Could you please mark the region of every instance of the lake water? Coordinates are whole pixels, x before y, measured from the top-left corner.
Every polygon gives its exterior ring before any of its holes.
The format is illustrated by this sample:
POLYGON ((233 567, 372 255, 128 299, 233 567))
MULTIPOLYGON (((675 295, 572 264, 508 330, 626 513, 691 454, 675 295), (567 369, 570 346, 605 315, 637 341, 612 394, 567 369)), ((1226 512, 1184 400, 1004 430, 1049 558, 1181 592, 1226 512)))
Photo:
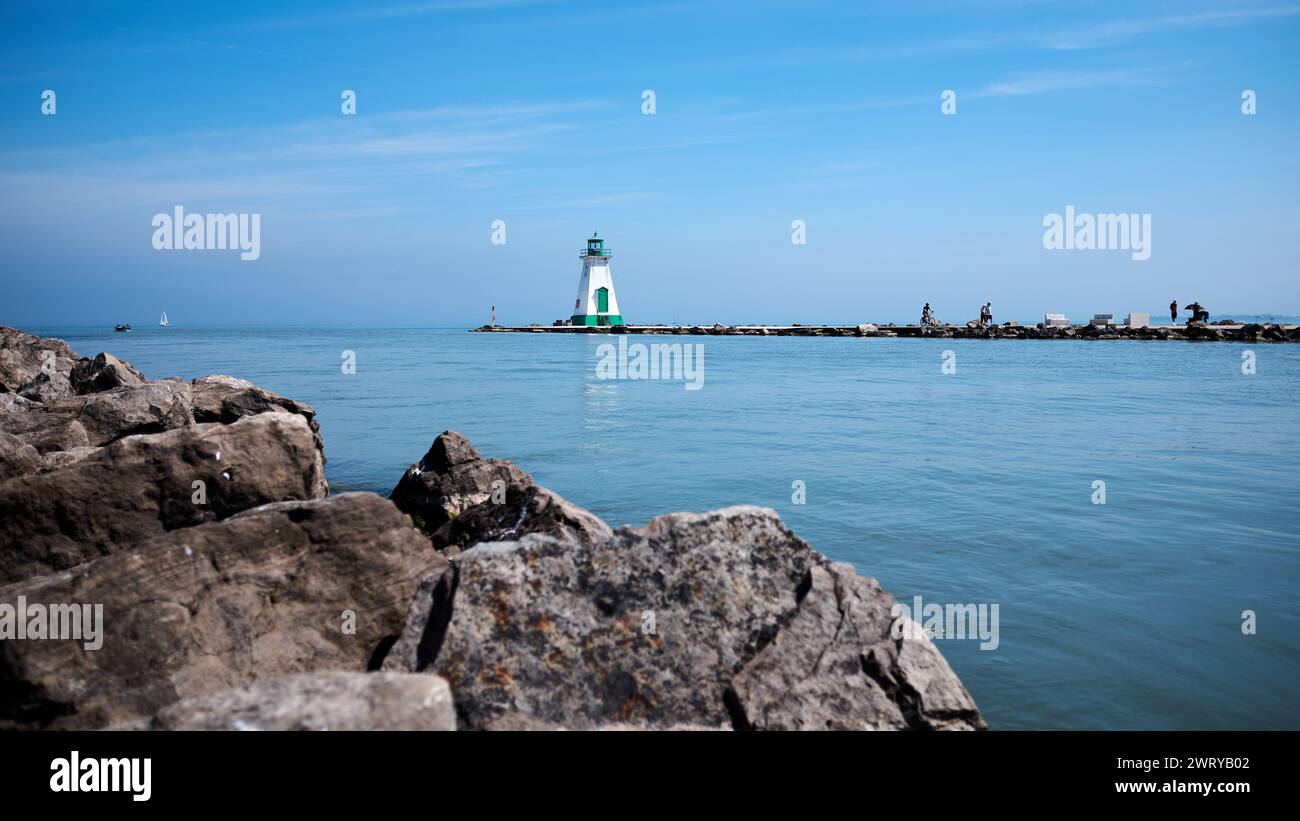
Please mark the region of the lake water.
POLYGON ((686 391, 682 382, 597 380, 598 347, 611 337, 468 333, 460 329, 266 328, 227 330, 145 327, 127 335, 99 329, 30 328, 66 339, 82 356, 110 350, 154 378, 229 373, 315 406, 319 414, 332 489, 387 492, 441 430, 460 430, 487 456, 511 459, 543 484, 614 524, 641 524, 661 513, 749 503, 774 507, 814 548, 881 581, 901 601, 999 604, 999 647, 981 652, 977 641, 943 640, 939 646, 995 728, 1300 728, 1300 346, 1227 343, 934 340, 829 338, 629 337, 630 342, 693 342, 705 346, 703 389, 686 391), (1244 610, 1256 613, 1257 635, 1242 633, 1244 610), (356 374, 342 374, 343 352, 356 352, 356 374), (1242 352, 1256 354, 1256 374, 1242 374, 1242 352), (791 503, 796 480, 806 484, 806 504, 791 503), (955 354, 956 373, 941 373, 944 351, 955 354), (1105 504, 1094 504, 1096 481, 1105 482, 1105 504))

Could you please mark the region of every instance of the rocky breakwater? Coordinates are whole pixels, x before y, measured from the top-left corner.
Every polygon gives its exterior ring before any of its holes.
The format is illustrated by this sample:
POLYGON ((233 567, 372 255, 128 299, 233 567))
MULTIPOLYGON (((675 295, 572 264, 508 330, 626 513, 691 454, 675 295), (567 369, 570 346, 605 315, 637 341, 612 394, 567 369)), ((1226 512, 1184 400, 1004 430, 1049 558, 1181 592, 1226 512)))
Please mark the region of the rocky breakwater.
POLYGON ((1210 324, 1198 323, 1182 326, 1129 327, 1120 325, 1027 326, 1012 322, 988 326, 978 324, 921 326, 865 323, 851 326, 807 325, 775 326, 760 325, 628 326, 533 326, 527 327, 481 326, 472 332, 501 333, 525 332, 547 333, 726 336, 868 337, 997 339, 1096 340, 1128 339, 1148 341, 1153 340, 1224 341, 1259 343, 1300 342, 1300 326, 1276 324, 1239 324, 1230 321, 1210 324))
POLYGON ((927 327, 911 326, 896 329, 899 336, 914 336, 995 339, 1100 340, 1128 339, 1142 341, 1165 340, 1209 341, 1226 341, 1256 343, 1300 342, 1300 327, 1275 324, 1210 325, 1198 323, 1182 326, 1164 326, 1130 327, 1119 325, 1027 326, 1009 322, 1001 325, 983 326, 976 325, 927 327))
POLYGON ((485 458, 461 435, 445 431, 385 498, 363 492, 328 497, 313 410, 231 377, 151 382, 109 354, 81 359, 60 343, 5 329, 0 337, 0 716, 0 728, 273 729, 979 729, 985 726, 975 704, 929 638, 893 638, 892 597, 875 582, 816 553, 767 508, 735 507, 704 514, 674 513, 618 530, 538 484, 511 462, 485 458), (13 617, 22 602, 35 629, 31 606, 102 608, 102 625, 72 639, 13 635, 13 617), (206 505, 194 502, 193 481, 207 483, 206 505))

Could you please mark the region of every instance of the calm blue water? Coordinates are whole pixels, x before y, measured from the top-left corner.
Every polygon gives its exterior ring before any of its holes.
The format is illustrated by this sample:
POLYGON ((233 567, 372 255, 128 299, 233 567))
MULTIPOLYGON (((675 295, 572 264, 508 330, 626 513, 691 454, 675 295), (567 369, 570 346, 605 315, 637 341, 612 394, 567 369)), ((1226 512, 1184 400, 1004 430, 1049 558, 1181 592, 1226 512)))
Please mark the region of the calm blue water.
POLYGON ((84 356, 108 349, 155 378, 229 372, 317 407, 333 489, 387 492, 444 428, 463 431, 485 455, 511 459, 544 484, 611 522, 641 524, 659 513, 750 503, 771 506, 820 551, 877 578, 901 600, 1000 604, 1000 648, 982 653, 974 641, 941 641, 941 648, 995 728, 1300 728, 1300 413, 1300 345, 854 339, 634 337, 630 341, 705 343, 705 388, 687 392, 681 383, 596 380, 598 336, 469 334, 461 330, 266 329, 218 330, 144 327, 129 335, 63 328, 28 329, 65 338, 84 356), (1241 612, 1257 612, 1258 636, 1241 635, 1241 612), (1241 352, 1257 352, 1257 374, 1241 374, 1241 352), (939 373, 944 349, 956 352, 957 374, 939 373), (807 505, 790 503, 795 479, 807 482, 807 505), (341 374, 342 351, 356 351, 357 374, 341 374), (1094 480, 1106 482, 1107 504, 1091 504, 1094 480))

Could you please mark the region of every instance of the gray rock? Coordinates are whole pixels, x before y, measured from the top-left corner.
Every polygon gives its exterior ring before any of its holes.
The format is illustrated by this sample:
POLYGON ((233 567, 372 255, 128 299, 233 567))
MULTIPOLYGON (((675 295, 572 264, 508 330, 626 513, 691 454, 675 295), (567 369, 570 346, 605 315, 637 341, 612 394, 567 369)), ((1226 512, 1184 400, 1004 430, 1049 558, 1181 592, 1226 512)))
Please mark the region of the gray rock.
POLYGON ((48 411, 46 406, 34 403, 29 409, 0 415, 0 431, 10 434, 43 454, 58 451, 91 446, 90 435, 74 415, 48 411))
POLYGON ((673 514, 656 518, 643 529, 621 528, 606 543, 584 544, 531 534, 519 541, 478 545, 459 556, 446 573, 425 578, 415 596, 405 630, 383 664, 386 670, 435 671, 451 683, 461 727, 484 728, 515 720, 584 728, 614 724, 640 726, 824 727, 828 715, 840 726, 884 729, 923 726, 947 728, 984 726, 973 703, 937 653, 887 641, 893 600, 873 581, 856 577, 844 566, 834 566, 794 535, 772 510, 736 506, 707 514, 673 514), (838 578, 853 601, 848 607, 858 639, 835 632, 842 619, 829 580, 838 578), (819 639, 832 653, 824 670, 796 651, 801 640, 819 639), (830 703, 817 715, 807 703, 814 693, 826 695, 830 703), (803 682, 790 704, 779 698, 793 680, 803 682), (845 665, 858 655, 874 659, 879 668, 845 665))
POLYGON ((190 397, 194 419, 199 422, 217 422, 230 423, 247 416, 270 412, 292 413, 304 417, 312 431, 318 447, 323 452, 323 445, 314 408, 308 404, 295 401, 258 387, 250 382, 227 375, 211 375, 198 379, 192 380, 190 384, 190 397))
POLYGON ((4 422, 4 417, 17 413, 21 413, 29 410, 33 408, 39 407, 39 403, 33 401, 20 396, 16 393, 0 392, 0 423, 4 422))
POLYGON ((0 393, 17 391, 29 383, 45 370, 50 369, 66 378, 70 376, 74 365, 80 358, 64 341, 56 339, 43 339, 10 327, 0 326, 0 393))
POLYGON ((727 699, 738 728, 771 730, 982 729, 986 726, 971 698, 928 637, 919 629, 895 640, 891 635, 893 598, 873 579, 859 577, 848 564, 821 564, 811 567, 807 588, 791 621, 734 678, 727 699))
POLYGON ((88 446, 84 447, 77 447, 66 450, 53 451, 41 454, 41 469, 37 472, 47 472, 60 469, 76 463, 97 452, 100 448, 88 446))
MULTIPOLYGON (((107 556, 66 571, 0 587, 0 602, 15 603, 20 594, 30 603, 99 603, 103 605, 102 648, 88 650, 82 641, 0 641, 0 728, 95 729, 138 721, 181 699, 206 695, 266 678, 315 671, 366 671, 400 632, 419 577, 442 571, 447 562, 390 502, 372 494, 351 493, 320 500, 267 505, 225 520, 160 535, 127 551, 107 556), (355 632, 345 631, 346 610, 355 615, 355 632)), ((239 424, 293 417, 263 415, 239 424)), ((305 439, 307 425, 298 419, 294 425, 305 439)))
POLYGON ((64 375, 55 371, 49 372, 43 371, 20 388, 17 393, 25 398, 42 403, 49 403, 72 396, 75 392, 69 379, 64 375))
POLYGON ((436 676, 399 673, 328 672, 303 674, 267 679, 214 694, 184 699, 160 711, 148 727, 155 730, 282 731, 455 731, 455 714, 448 682, 436 676))
MULTIPOLYGON (((561 724, 550 723, 513 714, 509 714, 491 720, 481 729, 487 731, 524 732, 562 732, 571 729, 561 724)), ((715 726, 683 724, 652 725, 614 722, 601 725, 592 729, 599 731, 619 732, 634 731, 697 732, 712 732, 729 731, 733 729, 729 723, 715 726)))
POLYGON ((36 473, 41 465, 41 457, 38 451, 15 436, 0 431, 0 484, 12 478, 36 473))
POLYGON ((67 411, 74 414, 86 429, 93 447, 107 444, 126 436, 148 433, 158 433, 194 424, 195 420, 190 408, 190 392, 187 384, 177 381, 168 380, 112 389, 49 406, 47 412, 67 411))
POLYGON ((111 354, 101 352, 92 359, 83 359, 73 366, 69 378, 77 394, 93 393, 118 387, 144 384, 147 380, 139 371, 111 354))
POLYGON ((212 521, 273 501, 322 498, 327 492, 321 459, 305 419, 291 414, 262 414, 227 425, 194 425, 158 434, 131 436, 99 449, 68 466, 46 473, 9 479, 0 495, 0 584, 33 575, 62 570, 168 531, 212 521), (195 481, 203 481, 207 504, 194 504, 195 481))
POLYGON ((23 439, 43 452, 89 446, 98 447, 127 436, 161 432, 194 424, 195 420, 190 408, 190 387, 178 381, 160 381, 144 384, 127 386, 50 402, 23 414, 11 414, 0 418, 0 428, 23 439))
POLYGON ((572 541, 591 543, 609 538, 613 532, 596 516, 535 483, 530 476, 508 461, 483 458, 464 436, 451 430, 439 435, 420 462, 409 467, 389 497, 425 531, 439 548, 465 548, 483 541, 510 540, 529 533, 541 533, 572 541))

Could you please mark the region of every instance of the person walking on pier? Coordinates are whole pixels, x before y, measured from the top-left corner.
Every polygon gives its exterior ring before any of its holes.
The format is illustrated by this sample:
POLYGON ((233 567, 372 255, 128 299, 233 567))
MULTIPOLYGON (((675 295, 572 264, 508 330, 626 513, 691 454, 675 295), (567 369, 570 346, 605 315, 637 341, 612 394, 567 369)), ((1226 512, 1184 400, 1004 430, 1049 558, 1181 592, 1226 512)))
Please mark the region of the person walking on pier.
POLYGON ((1177 324, 1178 312, 1178 304, 1176 299, 1170 303, 1171 324, 1177 324))
POLYGON ((980 325, 984 326, 988 326, 992 324, 991 307, 991 302, 988 302, 980 308, 980 325))

